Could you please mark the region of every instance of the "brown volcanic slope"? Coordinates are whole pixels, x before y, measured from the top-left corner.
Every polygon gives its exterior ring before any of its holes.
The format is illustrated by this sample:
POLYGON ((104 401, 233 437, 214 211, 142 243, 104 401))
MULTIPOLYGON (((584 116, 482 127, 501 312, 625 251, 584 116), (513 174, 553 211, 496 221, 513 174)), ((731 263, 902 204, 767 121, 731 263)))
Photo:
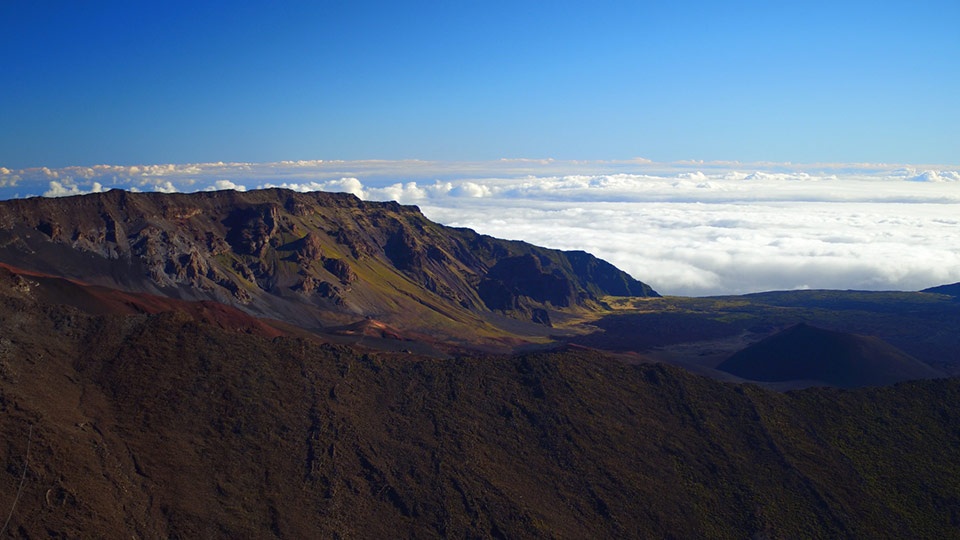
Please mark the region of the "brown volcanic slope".
POLYGON ((240 310, 218 302, 206 301, 191 302, 143 293, 134 294, 99 286, 93 286, 75 281, 21 269, 0 263, 0 280, 14 291, 29 295, 38 301, 75 307, 88 314, 116 315, 153 314, 168 312, 178 312, 187 317, 228 330, 240 331, 270 337, 285 335, 285 331, 240 310))
POLYGON ((597 538, 601 537, 716 538, 940 538, 955 537, 960 520, 960 468, 954 456, 960 438, 960 380, 910 382, 890 388, 851 391, 821 390, 779 394, 748 386, 725 385, 664 366, 629 366, 591 353, 575 352, 438 361, 402 355, 370 354, 284 337, 272 339, 224 329, 175 313, 96 317, 43 302, 13 275, 0 276, 0 518, 11 517, 4 533, 17 538, 424 538, 597 538))
POLYGON ((735 353, 716 368, 749 380, 771 382, 798 381, 813 381, 841 387, 880 386, 908 380, 941 377, 943 374, 877 338, 827 330, 801 323, 790 327, 735 353))
POLYGON ((187 194, 132 193, 119 191, 58 199, 35 198, 0 202, 0 261, 22 268, 109 287, 188 300, 213 300, 233 305, 253 315, 280 319, 307 328, 341 326, 372 317, 404 331, 427 331, 442 340, 491 343, 508 342, 519 335, 547 335, 551 314, 596 309, 601 296, 656 296, 654 290, 605 262, 585 253, 548 250, 520 242, 503 241, 465 229, 454 229, 429 222, 416 207, 362 201, 352 195, 272 189, 247 192, 224 191, 187 194))

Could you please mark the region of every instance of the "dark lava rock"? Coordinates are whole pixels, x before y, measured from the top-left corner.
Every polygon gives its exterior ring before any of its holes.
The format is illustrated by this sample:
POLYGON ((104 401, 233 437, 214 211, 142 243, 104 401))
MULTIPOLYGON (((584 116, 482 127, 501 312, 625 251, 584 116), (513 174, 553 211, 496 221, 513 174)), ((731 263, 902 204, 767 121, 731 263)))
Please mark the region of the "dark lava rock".
POLYGON ((269 246, 271 238, 278 232, 278 208, 272 204, 264 204, 255 206, 238 208, 231 213, 225 222, 229 229, 225 239, 238 254, 251 255, 257 257, 261 257, 269 246))
POLYGON ((488 273, 480 284, 479 291, 481 298, 490 309, 507 310, 518 307, 518 298, 524 296, 539 302, 547 302, 557 307, 567 307, 575 302, 576 292, 570 280, 559 273, 549 273, 545 271, 539 258, 531 254, 501 259, 488 273))

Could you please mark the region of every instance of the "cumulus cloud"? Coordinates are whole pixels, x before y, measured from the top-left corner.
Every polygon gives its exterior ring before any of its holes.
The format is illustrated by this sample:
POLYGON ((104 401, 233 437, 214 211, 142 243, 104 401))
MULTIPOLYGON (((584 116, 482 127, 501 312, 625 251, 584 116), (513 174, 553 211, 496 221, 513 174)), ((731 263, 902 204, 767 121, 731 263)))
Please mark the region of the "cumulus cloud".
POLYGON ((354 195, 361 198, 364 196, 362 183, 357 178, 349 177, 327 182, 325 191, 336 191, 353 194, 354 195))
POLYGON ((13 171, 4 167, 0 167, 0 188, 15 187, 19 182, 21 178, 19 174, 17 174, 13 171))
POLYGON ((417 185, 416 181, 415 182, 397 183, 381 188, 371 188, 367 190, 358 189, 355 193, 360 197, 364 198, 380 200, 392 200, 404 203, 416 202, 428 197, 430 195, 427 190, 417 185))
POLYGON ((485 185, 467 181, 459 184, 448 192, 453 196, 478 198, 490 196, 493 192, 491 188, 485 185))
POLYGON ((281 184, 266 183, 258 185, 258 189, 271 188, 278 188, 287 189, 300 192, 324 191, 350 193, 364 199, 363 184, 356 178, 350 178, 343 178, 321 182, 314 181, 301 183, 291 183, 285 182, 281 184))
POLYGON ((703 172, 699 171, 695 171, 693 172, 685 172, 677 174, 678 178, 690 180, 704 181, 707 180, 707 176, 703 172))
POLYGON ((90 189, 82 189, 76 184, 69 180, 64 182, 54 181, 49 181, 49 189, 42 195, 46 197, 60 197, 93 193, 99 193, 105 191, 102 185, 98 182, 93 182, 90 189))
POLYGON ((955 182, 960 181, 960 172, 956 171, 944 171, 928 170, 910 177, 910 180, 918 182, 955 182))
MULTIPOLYGON (((204 191, 216 191, 225 190, 246 191, 246 186, 235 183, 229 180, 222 179, 216 181, 210 186, 204 189, 204 191)), ((172 187, 172 183, 168 182, 166 184, 172 187)))
POLYGON ((165 193, 174 193, 179 190, 169 181, 165 181, 167 182, 158 183, 154 185, 154 190, 158 192, 165 193))

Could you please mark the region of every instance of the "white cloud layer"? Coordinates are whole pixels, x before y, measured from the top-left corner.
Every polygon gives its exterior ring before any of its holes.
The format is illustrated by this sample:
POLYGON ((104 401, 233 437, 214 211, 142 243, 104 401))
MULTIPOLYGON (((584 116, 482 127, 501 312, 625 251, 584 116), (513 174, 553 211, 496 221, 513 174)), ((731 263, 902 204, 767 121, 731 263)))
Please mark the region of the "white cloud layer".
POLYGON ((31 195, 64 196, 117 188, 164 192, 279 187, 300 191, 322 190, 351 193, 366 200, 390 200, 420 205, 427 217, 449 225, 469 227, 487 234, 563 249, 583 249, 610 261, 665 294, 701 295, 742 293, 775 289, 813 288, 913 290, 960 280, 960 173, 956 167, 838 164, 657 163, 638 159, 621 162, 563 162, 551 160, 505 160, 483 163, 443 163, 419 161, 309 161, 256 164, 246 163, 48 168, 12 170, 0 167, 0 197, 31 195))

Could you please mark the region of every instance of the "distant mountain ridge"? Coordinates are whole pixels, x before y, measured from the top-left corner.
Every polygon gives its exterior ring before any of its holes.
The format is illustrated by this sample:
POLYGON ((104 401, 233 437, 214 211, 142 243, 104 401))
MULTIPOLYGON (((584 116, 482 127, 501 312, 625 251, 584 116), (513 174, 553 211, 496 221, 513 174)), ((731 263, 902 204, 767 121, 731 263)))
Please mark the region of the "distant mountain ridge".
POLYGON ((136 193, 114 190, 104 193, 55 199, 37 198, 0 201, 0 260, 22 268, 126 290, 189 300, 217 300, 240 308, 252 314, 292 321, 303 327, 339 326, 374 317, 404 329, 429 330, 447 338, 501 339, 513 332, 536 333, 535 326, 549 326, 554 313, 597 309, 602 296, 659 296, 652 288, 600 259, 583 252, 565 252, 482 235, 468 229, 446 227, 429 221, 416 207, 390 202, 364 202, 352 195, 321 192, 301 193, 277 188, 244 192, 224 191, 187 194, 136 193))
POLYGON ((942 294, 955 297, 960 297, 960 283, 955 283, 951 284, 947 284, 933 287, 922 290, 921 292, 929 293, 942 294))

